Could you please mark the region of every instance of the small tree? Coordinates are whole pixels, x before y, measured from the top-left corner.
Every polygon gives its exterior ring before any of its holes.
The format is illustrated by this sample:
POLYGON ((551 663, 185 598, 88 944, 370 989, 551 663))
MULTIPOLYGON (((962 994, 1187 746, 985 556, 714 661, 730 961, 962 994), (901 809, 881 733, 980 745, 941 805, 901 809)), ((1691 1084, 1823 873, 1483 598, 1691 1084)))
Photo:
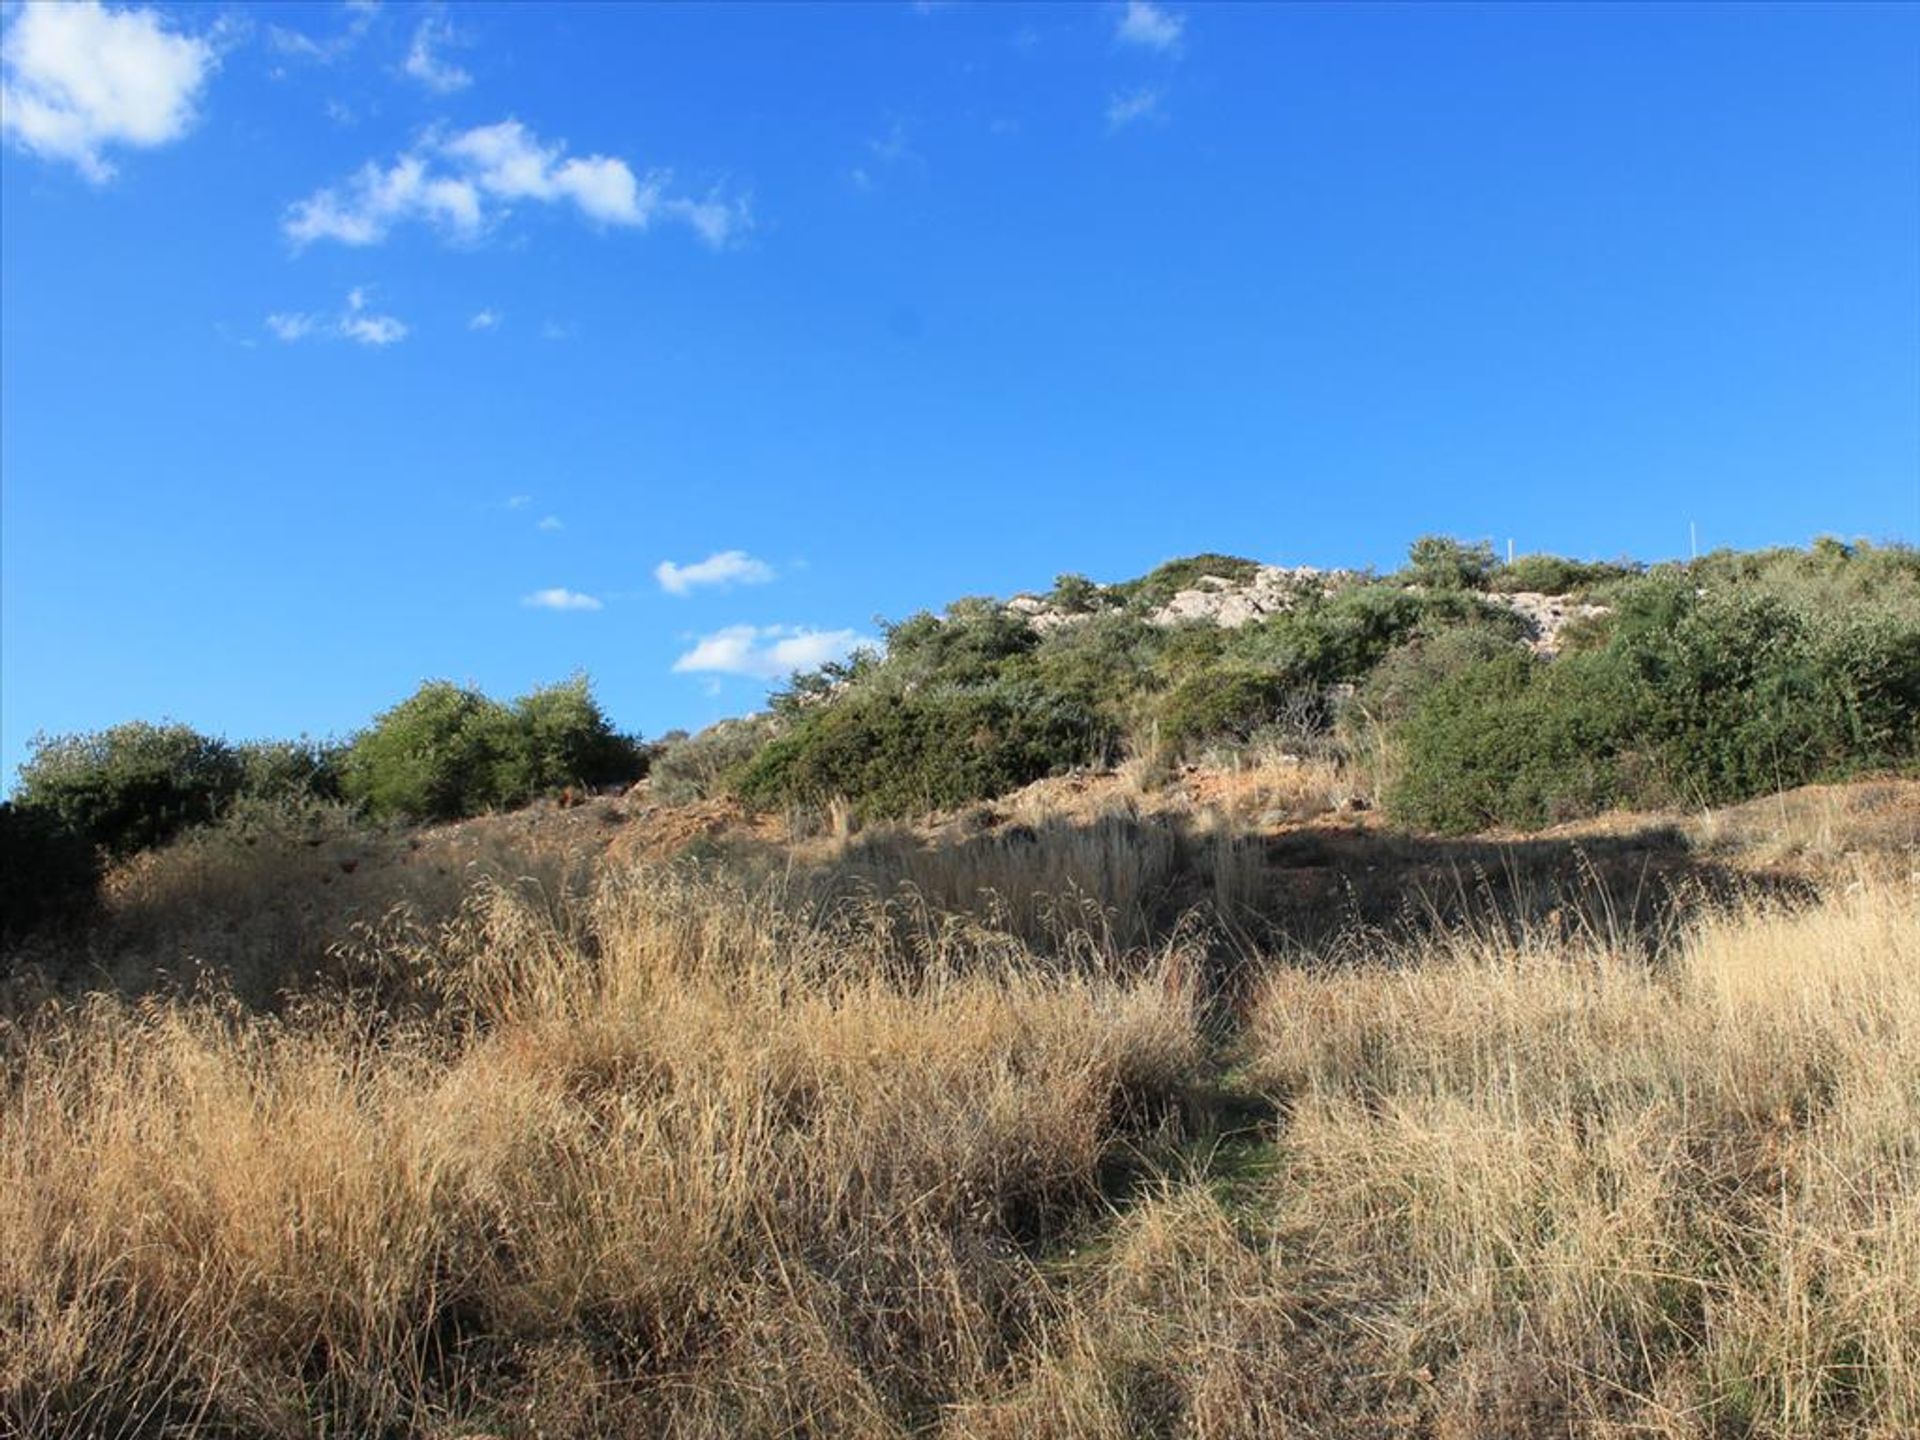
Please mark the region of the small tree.
POLYGON ((1485 589, 1496 563, 1492 542, 1484 541, 1467 544, 1451 537, 1428 535, 1418 538, 1409 548, 1408 565, 1403 573, 1410 582, 1436 589, 1485 589))
POLYGON ((353 740, 345 758, 342 777, 348 796, 379 817, 443 820, 479 813, 496 803, 502 770, 526 763, 515 754, 513 717, 507 709, 478 692, 443 681, 426 682, 411 697, 376 717, 372 725, 353 740))

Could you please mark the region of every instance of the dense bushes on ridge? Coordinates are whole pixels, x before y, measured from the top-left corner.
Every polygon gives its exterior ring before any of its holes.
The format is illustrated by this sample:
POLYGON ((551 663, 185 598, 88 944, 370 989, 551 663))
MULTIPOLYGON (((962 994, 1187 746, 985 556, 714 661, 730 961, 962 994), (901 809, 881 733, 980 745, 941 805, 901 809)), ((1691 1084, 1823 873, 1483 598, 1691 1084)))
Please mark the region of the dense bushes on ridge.
POLYGON ((0 827, 8 873, 2 925, 18 931, 84 904, 97 879, 98 857, 117 860, 167 842, 189 829, 231 819, 244 811, 249 821, 300 821, 349 802, 376 819, 445 820, 515 805, 563 788, 631 782, 645 772, 647 753, 635 738, 615 732, 582 677, 531 692, 508 705, 443 682, 429 682, 343 746, 307 740, 230 743, 180 724, 125 723, 96 733, 36 738, 0 827))
MULTIPOLYGON (((1205 622, 1152 624, 1153 610, 1202 579, 1247 580, 1256 562, 1214 554, 1173 561, 1134 581, 1104 587, 1075 574, 1058 577, 1050 602, 1070 622, 1039 628, 993 599, 972 598, 886 626, 886 647, 795 676, 767 712, 650 749, 613 728, 582 677, 504 703, 447 682, 429 682, 343 745, 303 740, 232 745, 177 724, 130 723, 92 734, 37 739, 5 821, 8 852, 37 855, 75 881, 47 882, 49 895, 90 890, 94 851, 118 859, 236 810, 352 805, 376 819, 443 820, 521 804, 544 793, 633 781, 655 763, 660 796, 672 802, 733 792, 758 807, 843 801, 865 815, 899 815, 991 797, 1051 773, 1129 753, 1168 761, 1282 729, 1361 749, 1393 815, 1406 823, 1441 829, 1546 824, 1616 804, 1721 803, 1816 779, 1920 765, 1920 552, 1822 539, 1809 549, 1719 553, 1650 568, 1531 555, 1498 566, 1489 546, 1430 536, 1417 541, 1398 576, 1332 575, 1295 595, 1292 608, 1231 630, 1205 622), (1561 658, 1544 662, 1519 646, 1526 624, 1489 591, 1581 592, 1610 610, 1565 632, 1561 658)), ((9 914, 32 905, 9 890, 9 914)))

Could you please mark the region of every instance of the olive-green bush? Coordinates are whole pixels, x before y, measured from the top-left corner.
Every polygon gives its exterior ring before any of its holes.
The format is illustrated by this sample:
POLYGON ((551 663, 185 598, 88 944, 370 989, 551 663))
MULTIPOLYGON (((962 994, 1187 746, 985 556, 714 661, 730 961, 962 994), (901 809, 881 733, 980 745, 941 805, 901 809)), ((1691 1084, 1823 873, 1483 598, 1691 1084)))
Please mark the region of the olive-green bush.
POLYGON ((213 821, 243 786, 245 771, 241 758, 225 741, 203 735, 185 725, 130 722, 100 732, 35 738, 29 758, 21 767, 14 801, 22 810, 46 812, 63 828, 118 858, 164 842, 188 827, 213 821))
POLYGON ((1555 595, 1581 593, 1597 585, 1636 573, 1634 567, 1624 563, 1579 561, 1549 554, 1527 554, 1493 569, 1488 581, 1488 589, 1502 593, 1533 592, 1555 595))
POLYGON ((586 680, 579 678, 527 694, 509 705, 445 681, 426 682, 414 695, 382 714, 350 744, 341 763, 344 793, 379 819, 449 820, 518 804, 566 787, 588 788, 638 779, 645 769, 645 752, 637 741, 614 730, 593 698, 586 680))
POLYGON ((754 805, 817 804, 844 798, 862 816, 901 816, 1000 795, 1038 778, 1101 758, 1112 746, 1112 728, 1087 706, 1026 684, 1002 683, 983 686, 853 694, 807 714, 785 734, 769 743, 745 768, 738 783, 742 797, 754 805))
POLYGON ((1905 769, 1920 764, 1920 628, 1896 609, 1818 610, 1758 587, 1702 589, 1671 575, 1654 577, 1623 593, 1599 645, 1548 663, 1513 654, 1464 656, 1421 674, 1422 659, 1403 659, 1367 687, 1387 697, 1400 769, 1386 796, 1392 813, 1410 823, 1454 832, 1492 824, 1534 826, 1620 804, 1729 803, 1778 789, 1883 768, 1905 769))

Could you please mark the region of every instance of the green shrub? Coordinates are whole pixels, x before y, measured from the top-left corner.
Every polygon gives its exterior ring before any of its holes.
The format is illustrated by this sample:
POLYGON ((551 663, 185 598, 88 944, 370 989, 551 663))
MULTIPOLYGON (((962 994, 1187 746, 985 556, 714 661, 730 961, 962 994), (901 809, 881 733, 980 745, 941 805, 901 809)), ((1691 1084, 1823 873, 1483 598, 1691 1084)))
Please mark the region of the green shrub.
POLYGON ((751 804, 821 803, 843 797, 863 816, 901 816, 1000 795, 1044 776, 1095 759, 1111 746, 1112 729, 1085 705, 1029 685, 1004 683, 980 687, 854 694, 807 714, 792 730, 764 747, 740 775, 739 792, 751 804))
POLYGON ((299 801, 337 802, 344 798, 340 766, 345 751, 339 745, 303 739, 246 742, 233 748, 241 766, 240 796, 266 802, 286 800, 299 801))
POLYGON ((341 765, 345 794, 379 818, 396 816, 416 820, 448 820, 524 803, 541 794, 567 787, 587 788, 638 778, 645 768, 645 753, 638 741, 615 732, 593 698, 584 678, 534 691, 509 706, 448 682, 427 682, 411 697, 381 715, 349 745, 341 765))
MULTIPOLYGON (((1920 628, 1896 607, 1847 611, 1809 609, 1755 583, 1702 592, 1681 576, 1663 573, 1627 589, 1603 630, 1604 643, 1544 665, 1518 656, 1410 655, 1383 666, 1364 694, 1380 700, 1399 753, 1400 771, 1388 791, 1389 808, 1402 820, 1439 829, 1470 829, 1484 824, 1539 825, 1623 803, 1728 803, 1784 788, 1877 768, 1909 768, 1920 762, 1920 628)), ((1461 641, 1465 653, 1483 644, 1461 641)))
POLYGON ((1677 799, 1716 804, 1868 768, 1907 764, 1920 757, 1920 627, 1888 614, 1813 612, 1764 591, 1727 590, 1700 595, 1682 585, 1649 589, 1617 616, 1609 648, 1634 670, 1646 693, 1638 724, 1677 799))
POLYGON ((1223 665, 1197 672, 1175 686, 1161 700, 1158 713, 1160 742, 1175 752, 1185 751, 1203 742, 1224 740, 1243 741, 1262 728, 1298 713, 1304 695, 1311 699, 1313 692, 1304 692, 1284 673, 1223 665))
POLYGON ((533 691, 512 703, 513 740, 509 746, 509 758, 500 777, 500 804, 523 803, 535 796, 568 788, 589 790, 634 783, 646 773, 649 753, 637 738, 617 732, 592 696, 590 682, 582 675, 533 691))
POLYGON ((1428 693, 1441 682, 1471 667, 1516 653, 1514 637, 1503 628, 1466 624, 1430 629, 1417 629, 1370 668, 1358 688, 1354 714, 1376 724, 1393 724, 1405 719, 1428 693))
POLYGON ((1556 595, 1584 592, 1594 586, 1635 574, 1633 567, 1622 563, 1576 561, 1549 554, 1522 555, 1495 569, 1489 579, 1488 588, 1500 593, 1533 592, 1556 595))
POLYGON ((887 681, 895 686, 930 685, 977 686, 995 681, 1008 660, 1035 650, 1042 638, 1026 621, 989 598, 970 597, 955 602, 940 616, 924 611, 903 621, 884 625, 887 659, 884 667, 887 681))
POLYGON ((1121 611, 1107 611, 1050 631, 1038 647, 1001 667, 1004 678, 1029 682, 1050 693, 1068 697, 1120 724, 1135 696, 1152 682, 1149 668, 1154 648, 1168 637, 1138 617, 1121 611))
POLYGON ((202 735, 185 725, 130 722, 96 733, 35 738, 29 760, 21 767, 15 800, 21 809, 45 811, 63 828, 119 858, 164 842, 189 826, 213 821, 242 786, 244 775, 242 760, 226 742, 202 735))
POLYGON ((1407 565, 1400 574, 1404 581, 1433 589, 1486 589, 1495 564, 1493 546, 1487 541, 1468 543, 1444 536, 1428 535, 1418 538, 1409 548, 1407 565))
POLYGON ((98 848, 86 837, 68 826, 50 809, 25 807, 9 802, 0 802, 0 940, 14 941, 43 926, 84 919, 96 905, 101 871, 98 848))
POLYGON ((1596 812, 1631 798, 1639 780, 1635 765, 1623 761, 1623 746, 1632 733, 1637 692, 1632 679, 1611 657, 1579 657, 1551 664, 1512 651, 1468 664, 1431 685, 1396 729, 1401 768, 1385 794, 1390 814, 1402 822, 1434 830, 1464 832, 1499 824, 1534 827, 1596 812))
POLYGON ((1052 608, 1063 614, 1091 614, 1107 607, 1108 599, 1105 589, 1084 576, 1072 573, 1061 573, 1056 579, 1052 589, 1045 598, 1052 608))

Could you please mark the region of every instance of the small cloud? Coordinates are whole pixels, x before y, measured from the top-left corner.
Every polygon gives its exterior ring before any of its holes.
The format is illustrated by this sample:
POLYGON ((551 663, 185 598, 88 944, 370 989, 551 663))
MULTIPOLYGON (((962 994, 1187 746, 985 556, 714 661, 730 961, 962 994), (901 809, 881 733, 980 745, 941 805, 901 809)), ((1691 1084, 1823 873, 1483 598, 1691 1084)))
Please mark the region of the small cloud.
POLYGON ((537 523, 536 528, 544 532, 557 532, 564 529, 564 524, 557 516, 548 515, 541 518, 537 523))
POLYGON ((318 322, 314 316, 298 313, 272 313, 265 318, 266 329, 278 340, 288 343, 296 342, 312 334, 318 322))
POLYGON ((483 331, 495 329, 502 323, 503 315, 491 309, 482 309, 470 318, 467 328, 471 331, 483 331))
POLYGON ((698 638, 694 647, 673 661, 673 672, 740 676, 764 680, 780 679, 796 671, 814 669, 830 661, 842 659, 869 640, 852 629, 823 631, 800 627, 735 625, 698 638))
POLYGON ((421 21, 415 32, 404 66, 404 71, 437 94, 449 94, 467 87, 473 82, 471 74, 436 53, 439 46, 461 43, 461 38, 443 17, 429 16, 421 21))
POLYGON ((763 584, 775 579, 775 571, 766 563, 738 549, 716 553, 701 561, 682 566, 665 560, 654 569, 655 577, 662 588, 671 594, 684 596, 696 588, 709 586, 726 587, 736 584, 763 584))
POLYGON ((369 291, 364 287, 356 287, 347 294, 344 312, 334 317, 294 312, 280 312, 267 315, 264 323, 270 333, 285 344, 312 338, 344 339, 381 348, 397 343, 410 333, 409 327, 395 316, 372 313, 369 308, 369 291))
POLYGON ((893 163, 908 159, 917 159, 904 124, 896 120, 885 137, 869 140, 866 145, 870 153, 877 159, 887 163, 893 163))
POLYGON ((89 182, 105 183, 115 172, 104 152, 113 147, 154 148, 178 139, 193 125, 200 90, 219 62, 219 35, 198 38, 169 29, 165 17, 153 9, 107 9, 96 0, 80 3, 23 5, 0 33, 0 135, 42 157, 72 163, 89 182))
POLYGON ((569 207, 594 224, 644 230, 661 221, 686 225, 711 247, 720 248, 752 225, 750 199, 712 191, 700 199, 671 193, 672 173, 660 169, 637 174, 625 160, 607 155, 568 156, 564 143, 546 143, 517 120, 512 119, 451 134, 434 133, 387 166, 370 160, 342 184, 320 189, 287 209, 281 228, 297 248, 324 239, 356 247, 381 243, 397 225, 423 222, 455 240, 474 241, 521 201, 569 207))
POLYGON ((1148 86, 1111 96, 1106 112, 1109 131, 1117 131, 1142 120, 1163 118, 1162 104, 1163 94, 1161 88, 1148 86))
POLYGON ((524 494, 516 494, 508 498, 504 503, 504 507, 510 510, 516 510, 524 508, 532 503, 532 497, 524 494))
POLYGON ((1185 25, 1185 18, 1168 11, 1148 0, 1127 0, 1116 30, 1116 39, 1120 42, 1166 53, 1177 53, 1185 25))
POLYGON ((868 160, 851 168, 848 176, 857 189, 866 190, 874 188, 880 175, 903 166, 924 170, 925 160, 913 147, 909 132, 903 122, 894 120, 885 135, 868 139, 863 146, 868 160))
POLYGON ((562 587, 554 587, 537 591, 524 597, 521 602, 524 607, 560 611, 600 611, 603 607, 602 601, 591 595, 573 591, 562 587))
POLYGON ((571 323, 564 323, 548 320, 543 323, 540 333, 540 339, 551 342, 558 342, 570 339, 575 331, 571 323))
POLYGON ((396 343, 408 336, 409 328, 393 316, 354 314, 343 319, 340 326, 341 337, 363 344, 382 347, 396 343))
POLYGON ((333 36, 317 39, 302 32, 276 24, 269 25, 266 32, 268 45, 279 54, 321 65, 331 65, 349 55, 366 36, 377 13, 377 6, 358 6, 347 5, 350 17, 345 28, 333 36))

